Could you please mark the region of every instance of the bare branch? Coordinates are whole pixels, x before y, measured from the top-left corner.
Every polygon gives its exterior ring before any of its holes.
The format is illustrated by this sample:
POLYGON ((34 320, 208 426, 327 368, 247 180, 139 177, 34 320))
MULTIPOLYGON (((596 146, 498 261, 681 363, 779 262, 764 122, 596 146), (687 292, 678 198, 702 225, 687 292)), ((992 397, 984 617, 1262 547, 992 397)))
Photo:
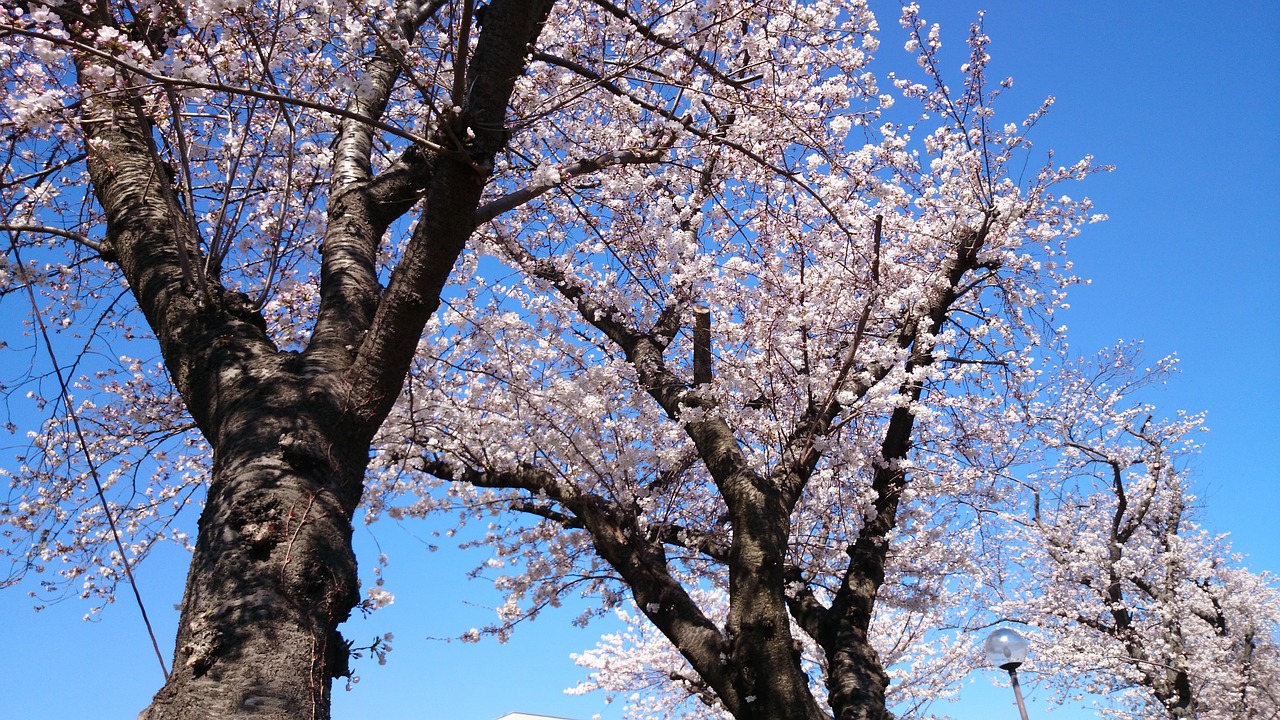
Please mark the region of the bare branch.
POLYGON ((11 224, 0 224, 0 230, 15 232, 25 232, 52 235, 69 239, 88 248, 101 255, 110 254, 104 250, 104 245, 81 234, 54 227, 39 225, 11 224))

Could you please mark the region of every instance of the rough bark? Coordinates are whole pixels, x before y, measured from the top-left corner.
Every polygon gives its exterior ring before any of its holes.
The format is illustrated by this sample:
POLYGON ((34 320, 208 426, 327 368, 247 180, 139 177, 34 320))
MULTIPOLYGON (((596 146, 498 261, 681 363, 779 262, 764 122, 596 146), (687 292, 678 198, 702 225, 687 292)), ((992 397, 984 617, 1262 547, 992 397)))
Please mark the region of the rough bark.
POLYGON ((730 585, 730 611, 726 629, 733 645, 731 660, 736 674, 735 683, 745 702, 734 715, 741 720, 776 718, 811 720, 828 717, 812 695, 807 674, 801 668, 785 600, 784 562, 787 556, 790 531, 790 509, 778 492, 757 476, 745 475, 734 480, 731 496, 726 494, 733 526, 733 539, 729 559, 730 585))
POLYGON ((347 649, 337 629, 358 601, 355 559, 351 549, 351 519, 359 499, 368 444, 346 430, 344 412, 332 402, 338 395, 296 356, 269 356, 246 361, 225 421, 219 427, 212 475, 184 597, 173 670, 170 679, 143 717, 147 720, 226 717, 327 718, 331 677, 346 675, 347 649))

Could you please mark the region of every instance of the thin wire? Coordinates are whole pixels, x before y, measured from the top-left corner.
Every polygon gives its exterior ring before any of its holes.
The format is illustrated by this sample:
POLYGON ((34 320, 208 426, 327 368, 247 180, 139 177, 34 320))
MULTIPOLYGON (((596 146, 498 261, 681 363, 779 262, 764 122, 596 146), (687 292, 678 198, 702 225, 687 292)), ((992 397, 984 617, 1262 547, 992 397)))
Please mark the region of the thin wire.
POLYGON ((170 679, 169 674, 124 548, 114 519, 112 515, 101 484, 97 467, 88 449, 88 445, 72 403, 65 378, 55 353, 33 289, 34 285, 27 276, 16 241, 11 232, 9 245, 21 275, 47 352, 51 360, 60 388, 63 402, 75 429, 79 444, 92 478, 98 498, 108 523, 124 569, 166 682, 170 679))

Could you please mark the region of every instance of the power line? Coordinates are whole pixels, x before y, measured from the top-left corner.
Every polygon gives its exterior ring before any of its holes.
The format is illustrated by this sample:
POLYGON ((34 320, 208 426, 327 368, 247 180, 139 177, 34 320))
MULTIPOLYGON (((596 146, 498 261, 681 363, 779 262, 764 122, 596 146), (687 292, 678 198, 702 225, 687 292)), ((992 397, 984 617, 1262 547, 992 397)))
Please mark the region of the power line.
POLYGON ((62 400, 76 432, 78 442, 93 481, 98 498, 120 556, 123 567, 166 682, 170 677, 137 584, 101 483, 97 466, 92 457, 69 393, 68 386, 55 352, 34 291, 34 285, 26 275, 26 268, 22 261, 14 233, 10 231, 9 244, 32 307, 35 320, 58 381, 62 400))

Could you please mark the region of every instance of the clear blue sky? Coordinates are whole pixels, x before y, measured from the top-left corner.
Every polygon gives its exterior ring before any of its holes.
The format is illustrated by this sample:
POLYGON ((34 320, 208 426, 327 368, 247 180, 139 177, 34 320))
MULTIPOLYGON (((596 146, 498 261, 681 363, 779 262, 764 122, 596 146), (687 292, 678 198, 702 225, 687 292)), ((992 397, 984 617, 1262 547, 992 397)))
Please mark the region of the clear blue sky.
MULTIPOLYGON (((975 11, 986 8, 995 75, 1014 75, 1017 83, 1003 106, 1006 113, 1029 111, 1044 95, 1055 94, 1058 104, 1033 136, 1041 149, 1055 148, 1064 162, 1088 153, 1118 168, 1082 188, 1112 220, 1088 229, 1073 248, 1078 271, 1095 282, 1074 292, 1068 322, 1076 350, 1084 354, 1122 338, 1145 340, 1152 358, 1177 351, 1183 374, 1154 399, 1165 409, 1207 410, 1211 429, 1195 472, 1208 526, 1231 537, 1253 568, 1280 571, 1280 439, 1280 376, 1280 315, 1280 180, 1280 4, 1270 0, 1231 3, 1077 0, 921 0, 923 16, 943 23, 944 42, 959 46, 975 11)), ((397 635, 388 666, 357 662, 363 680, 353 693, 336 690, 335 717, 488 720, 513 710, 580 718, 620 716, 599 697, 565 698, 560 691, 581 677, 567 654, 593 645, 595 633, 569 627, 572 610, 546 615, 505 646, 447 644, 428 637, 449 637, 488 622, 485 585, 461 577, 473 560, 460 561, 447 552, 428 554, 411 535, 428 529, 387 525, 373 529, 392 562, 386 573, 397 603, 344 629, 359 644, 389 630, 397 635)), ((162 681, 133 604, 123 598, 96 622, 79 622, 87 607, 71 601, 34 615, 21 588, 0 593, 0 718, 134 718, 162 681)), ((184 558, 175 552, 142 566, 139 580, 168 659, 185 572, 184 558)), ((1014 717, 1005 691, 975 691, 947 709, 956 719, 1014 717)), ((896 3, 879 2, 886 58, 901 48, 896 3)), ((359 531, 366 566, 376 555, 367 532, 359 531)), ((1086 713, 1058 712, 1059 719, 1090 717, 1086 713)), ((986 671, 975 674, 975 688, 988 682, 986 671)))

